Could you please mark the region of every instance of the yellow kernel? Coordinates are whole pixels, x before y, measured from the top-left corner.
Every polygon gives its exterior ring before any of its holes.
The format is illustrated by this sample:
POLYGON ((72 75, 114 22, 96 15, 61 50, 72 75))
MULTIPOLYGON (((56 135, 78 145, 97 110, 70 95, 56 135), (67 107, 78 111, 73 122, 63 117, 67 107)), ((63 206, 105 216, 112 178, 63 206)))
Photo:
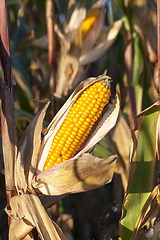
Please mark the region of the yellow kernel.
POLYGON ((87 123, 88 122, 91 122, 91 119, 90 118, 86 118, 87 123))
POLYGON ((102 98, 104 99, 101 101, 106 102, 109 100, 107 98, 102 98))
POLYGON ((97 108, 93 108, 93 111, 96 112, 99 110, 97 108))
POLYGON ((88 121, 86 122, 85 120, 84 125, 89 126, 90 123, 88 121))

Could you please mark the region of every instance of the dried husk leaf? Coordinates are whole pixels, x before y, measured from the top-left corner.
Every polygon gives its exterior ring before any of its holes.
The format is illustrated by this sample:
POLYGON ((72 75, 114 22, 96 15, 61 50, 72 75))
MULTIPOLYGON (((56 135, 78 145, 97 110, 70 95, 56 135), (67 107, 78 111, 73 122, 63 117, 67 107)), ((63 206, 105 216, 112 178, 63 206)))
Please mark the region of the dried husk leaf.
POLYGON ((82 5, 81 7, 81 2, 79 5, 78 3, 72 14, 68 24, 66 25, 64 30, 65 32, 67 43, 67 48, 69 51, 71 44, 72 41, 73 43, 73 36, 74 32, 78 29, 81 23, 85 18, 86 14, 86 10, 82 5))
MULTIPOLYGON (((6 82, 3 82, 1 87, 3 88, 3 92, 5 96, 4 96, 7 101, 1 103, 6 105, 3 106, 3 108, 5 112, 5 121, 3 123, 2 121, 3 129, 3 140, 2 142, 4 162, 5 163, 6 181, 6 190, 11 190, 15 189, 14 172, 14 168, 16 160, 17 148, 17 138, 15 114, 14 103, 13 97, 10 90, 5 83, 6 82)), ((2 110, 2 113, 0 114, 4 114, 2 110)))
MULTIPOLYGON (((108 80, 109 82, 110 78, 111 77, 106 76, 106 72, 103 72, 105 73, 95 78, 90 78, 85 81, 81 82, 77 88, 75 90, 70 97, 62 107, 57 114, 53 119, 49 126, 48 126, 46 134, 43 139, 40 150, 38 159, 39 159, 37 170, 37 173, 41 172, 43 168, 45 161, 54 137, 60 127, 62 123, 66 117, 70 109, 75 102, 76 100, 84 90, 94 83, 98 81, 108 80)), ((115 106, 110 108, 112 108, 113 111, 115 107, 116 109, 116 111, 120 108, 120 101, 118 101, 119 96, 117 99, 116 104, 112 104, 115 106)), ((115 116, 113 117, 116 117, 116 113, 115 114, 115 116)), ((114 121, 114 119, 113 118, 113 123, 114 121)), ((111 111, 108 112, 111 113, 111 111)), ((113 124, 112 128, 114 126, 113 124)))
POLYGON ((28 190, 33 191, 31 184, 31 181, 35 173, 37 164, 37 159, 41 142, 41 135, 44 117, 49 104, 49 100, 46 100, 46 104, 45 105, 36 115, 26 129, 23 134, 19 143, 17 158, 15 168, 15 181, 18 194, 19 193, 26 193, 27 191, 28 190))
POLYGON ((88 64, 98 59, 104 52, 108 50, 115 41, 118 34, 122 26, 122 21, 121 19, 119 20, 114 22, 113 25, 110 26, 106 29, 102 31, 100 36, 99 37, 95 47, 93 47, 90 51, 88 48, 87 52, 84 53, 86 54, 82 54, 79 60, 79 62, 80 66, 88 64))
POLYGON ((33 187, 36 188, 44 194, 49 195, 60 195, 65 194, 82 192, 92 190, 108 183, 111 181, 114 171, 116 161, 117 157, 116 155, 109 157, 105 159, 101 159, 93 156, 90 154, 84 154, 78 158, 74 158, 53 166, 35 176, 32 182, 33 187))
POLYGON ((97 1, 89 10, 87 14, 89 14, 95 10, 96 9, 100 11, 100 13, 98 17, 95 21, 93 25, 89 31, 88 32, 86 36, 83 41, 82 54, 83 54, 92 48, 95 44, 102 30, 102 29, 104 22, 104 7, 100 1, 97 1))
POLYGON ((117 154, 119 157, 118 163, 116 167, 115 172, 121 174, 122 181, 124 189, 124 191, 126 191, 128 183, 129 178, 130 164, 130 158, 132 142, 131 133, 130 129, 126 121, 122 112, 120 110, 120 113, 116 124, 114 128, 107 134, 106 139, 106 140, 110 142, 111 146, 113 149, 114 154, 117 154))
POLYGON ((141 228, 155 217, 156 217, 159 212, 159 201, 160 197, 159 186, 156 186, 151 193, 148 198, 140 214, 134 229, 131 240, 134 240, 137 236, 137 235, 141 228))
POLYGON ((10 236, 15 236, 19 239, 21 239, 27 235, 35 226, 40 236, 40 238, 45 240, 47 239, 60 240, 66 240, 66 238, 56 224, 52 224, 52 222, 41 203, 39 199, 36 195, 30 194, 31 195, 25 194, 27 195, 16 196, 12 198, 11 197, 10 206, 9 204, 5 210, 13 220, 14 219, 21 222, 18 223, 21 225, 17 225, 14 229, 12 227, 10 232, 10 236))
POLYGON ((68 93, 68 89, 69 89, 78 71, 79 67, 79 59, 81 52, 82 42, 81 29, 79 28, 75 30, 72 35, 72 42, 70 48, 70 50, 65 54, 66 53, 61 50, 61 54, 58 67, 56 79, 58 79, 56 87, 56 92, 54 95, 57 97, 61 97, 64 93, 65 95, 68 93))

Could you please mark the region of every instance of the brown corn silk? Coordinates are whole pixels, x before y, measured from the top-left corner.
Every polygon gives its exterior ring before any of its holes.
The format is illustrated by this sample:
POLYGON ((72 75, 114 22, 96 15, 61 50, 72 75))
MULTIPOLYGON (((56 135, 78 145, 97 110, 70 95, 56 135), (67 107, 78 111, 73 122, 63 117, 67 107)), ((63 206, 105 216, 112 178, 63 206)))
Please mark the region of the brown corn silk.
POLYGON ((72 158, 83 143, 91 130, 92 127, 99 117, 102 112, 104 107, 108 102, 111 94, 110 89, 110 83, 107 79, 102 81, 99 81, 93 84, 83 91, 71 108, 67 116, 60 127, 53 140, 47 157, 44 165, 43 170, 45 170, 50 167, 54 165, 65 161, 72 158))

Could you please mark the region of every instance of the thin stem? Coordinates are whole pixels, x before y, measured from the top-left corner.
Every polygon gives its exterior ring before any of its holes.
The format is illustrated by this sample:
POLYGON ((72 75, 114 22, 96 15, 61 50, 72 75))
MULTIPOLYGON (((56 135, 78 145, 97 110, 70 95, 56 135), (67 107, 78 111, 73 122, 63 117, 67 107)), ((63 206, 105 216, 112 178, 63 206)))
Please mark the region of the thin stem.
POLYGON ((6 0, 1 0, 0 3, 0 40, 0 54, 3 71, 4 77, 4 79, 8 87, 11 89, 12 85, 11 78, 11 62, 10 45, 9 31, 8 24, 8 20, 7 11, 6 0))
POLYGON ((46 0, 46 20, 47 24, 48 40, 48 58, 49 64, 53 69, 53 70, 50 77, 50 94, 52 95, 55 91, 55 77, 56 59, 56 44, 54 28, 54 20, 53 16, 54 8, 52 0, 46 0))

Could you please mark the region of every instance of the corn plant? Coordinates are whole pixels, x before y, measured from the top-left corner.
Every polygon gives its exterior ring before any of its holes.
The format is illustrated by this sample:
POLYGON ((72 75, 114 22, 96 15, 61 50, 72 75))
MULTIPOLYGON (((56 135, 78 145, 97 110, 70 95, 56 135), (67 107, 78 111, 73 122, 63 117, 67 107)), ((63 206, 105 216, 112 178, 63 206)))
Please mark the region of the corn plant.
POLYGON ((64 3, 48 0, 44 2, 31 0, 17 3, 10 1, 1 0, 0 7, 1 22, 0 29, 0 49, 2 78, 1 89, 1 127, 7 201, 5 210, 8 215, 9 233, 9 239, 66 239, 72 237, 61 230, 57 223, 48 216, 47 209, 74 193, 86 192, 101 187, 112 181, 113 193, 113 202, 104 210, 97 225, 102 239, 159 239, 159 102, 159 10, 159 1, 123 1, 108 1, 103 4, 99 1, 95 2, 87 9, 83 2, 69 1, 67 6, 63 8, 64 3), (20 39, 17 33, 17 46, 12 39, 16 38, 14 34, 15 23, 19 24, 19 32, 25 26, 26 31, 20 39), (10 45, 9 28, 7 16, 7 4, 11 29, 11 47, 10 45), (65 12, 65 19, 60 20, 61 14, 59 7, 65 12), (88 72, 94 69, 95 77, 91 77, 88 72), (27 64, 28 73, 22 64, 27 64), (102 64, 104 67, 102 75, 102 64))

